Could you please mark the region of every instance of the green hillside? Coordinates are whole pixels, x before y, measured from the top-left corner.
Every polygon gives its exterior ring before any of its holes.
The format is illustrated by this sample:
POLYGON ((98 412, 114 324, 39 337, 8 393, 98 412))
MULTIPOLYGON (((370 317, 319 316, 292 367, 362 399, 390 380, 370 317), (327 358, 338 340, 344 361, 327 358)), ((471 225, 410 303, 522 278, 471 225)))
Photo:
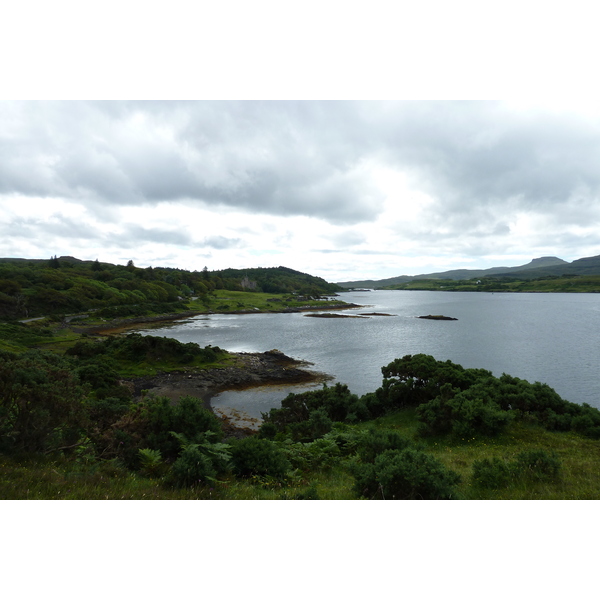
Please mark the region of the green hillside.
POLYGON ((495 267, 487 269, 460 269, 412 276, 404 275, 378 280, 363 280, 343 282, 337 284, 346 289, 361 287, 380 289, 431 289, 423 280, 451 280, 456 282, 492 278, 511 278, 521 280, 533 280, 548 277, 596 275, 600 275, 600 256, 581 258, 570 263, 556 257, 542 257, 534 259, 527 264, 514 267, 495 267))
POLYGON ((205 268, 199 271, 162 267, 137 268, 131 261, 125 266, 95 261, 82 261, 73 257, 54 257, 48 260, 35 260, 8 258, 0 258, 0 319, 23 319, 49 315, 62 315, 94 310, 101 317, 133 317, 142 315, 178 312, 186 309, 186 303, 194 297, 205 301, 217 290, 296 294, 313 297, 335 293, 343 288, 322 279, 284 267, 212 271, 205 268))

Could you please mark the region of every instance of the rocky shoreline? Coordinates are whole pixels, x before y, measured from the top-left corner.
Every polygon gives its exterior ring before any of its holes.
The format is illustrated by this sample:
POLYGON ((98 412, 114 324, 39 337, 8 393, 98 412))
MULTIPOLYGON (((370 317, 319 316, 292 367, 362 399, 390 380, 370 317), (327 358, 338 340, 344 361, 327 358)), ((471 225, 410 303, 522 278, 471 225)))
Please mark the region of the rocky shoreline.
POLYGON ((162 373, 152 377, 137 377, 124 379, 123 383, 131 389, 137 400, 147 393, 158 396, 165 396, 176 402, 180 397, 188 395, 202 399, 206 408, 212 410, 210 401, 213 396, 225 390, 245 389, 256 386, 307 383, 325 381, 331 378, 323 373, 304 370, 310 363, 296 360, 277 350, 273 350, 262 353, 229 353, 236 359, 231 366, 202 370, 162 373))

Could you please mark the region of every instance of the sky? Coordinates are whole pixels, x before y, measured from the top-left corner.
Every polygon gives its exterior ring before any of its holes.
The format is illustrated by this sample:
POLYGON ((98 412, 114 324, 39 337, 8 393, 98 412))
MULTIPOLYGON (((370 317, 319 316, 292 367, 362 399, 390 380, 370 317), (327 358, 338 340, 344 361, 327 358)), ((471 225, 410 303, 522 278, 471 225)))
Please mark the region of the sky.
POLYGON ((543 255, 570 260, 600 254, 600 100, 594 77, 598 47, 594 13, 578 0, 565 4, 506 0, 501 3, 372 0, 368 6, 327 0, 286 3, 272 1, 201 3, 173 0, 168 4, 107 0, 89 5, 63 0, 52 3, 24 0, 8 7, 0 35, 0 55, 5 56, 0 101, 0 257, 46 258, 65 255, 120 264, 179 267, 190 270, 284 266, 335 281, 374 279, 466 268, 521 265, 543 255))
POLYGON ((130 258, 137 266, 170 266, 192 270, 284 266, 335 281, 372 279, 453 269, 525 264, 535 257, 553 255, 568 261, 600 253, 600 111, 594 104, 553 102, 416 100, 386 101, 237 100, 233 101, 3 101, 0 105, 0 256, 34 258, 66 255, 124 265, 130 258))

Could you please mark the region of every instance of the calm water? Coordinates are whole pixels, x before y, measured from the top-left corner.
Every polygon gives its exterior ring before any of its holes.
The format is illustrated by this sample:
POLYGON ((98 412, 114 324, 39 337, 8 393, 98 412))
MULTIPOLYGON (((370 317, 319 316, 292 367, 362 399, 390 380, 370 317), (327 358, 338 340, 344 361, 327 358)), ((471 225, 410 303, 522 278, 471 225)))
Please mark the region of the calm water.
MULTIPOLYGON (((600 360, 600 294, 506 294, 399 291, 346 292, 340 296, 345 301, 361 304, 364 308, 341 312, 348 315, 363 312, 385 312, 394 316, 357 319, 324 319, 307 317, 303 314, 208 315, 145 332, 174 338, 184 342, 194 341, 202 346, 210 344, 234 351, 261 352, 275 348, 293 357, 314 363, 312 369, 329 374, 359 395, 376 389, 381 383, 381 366, 407 354, 427 353, 439 360, 451 360, 464 366, 488 369, 498 376, 504 372, 527 380, 547 383, 566 399, 600 408, 600 380, 598 376, 598 364, 600 360), (433 321, 415 318, 429 313, 456 317, 458 321, 433 321)), ((292 388, 263 388, 249 392, 226 392, 213 399, 214 408, 235 408, 256 417, 279 403, 292 388)))

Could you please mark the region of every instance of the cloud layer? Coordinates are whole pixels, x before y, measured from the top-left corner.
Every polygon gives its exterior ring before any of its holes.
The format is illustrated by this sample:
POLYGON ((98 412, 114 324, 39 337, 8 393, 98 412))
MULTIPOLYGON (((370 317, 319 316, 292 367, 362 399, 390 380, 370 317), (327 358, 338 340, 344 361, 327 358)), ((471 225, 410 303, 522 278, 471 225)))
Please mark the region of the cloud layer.
POLYGON ((387 276, 474 265, 515 264, 541 255, 555 254, 567 260, 600 253, 600 115, 546 107, 520 107, 494 102, 76 102, 2 102, 0 111, 0 255, 42 257, 60 253, 119 262, 132 258, 137 262, 189 268, 217 268, 283 264, 335 280, 387 276))

